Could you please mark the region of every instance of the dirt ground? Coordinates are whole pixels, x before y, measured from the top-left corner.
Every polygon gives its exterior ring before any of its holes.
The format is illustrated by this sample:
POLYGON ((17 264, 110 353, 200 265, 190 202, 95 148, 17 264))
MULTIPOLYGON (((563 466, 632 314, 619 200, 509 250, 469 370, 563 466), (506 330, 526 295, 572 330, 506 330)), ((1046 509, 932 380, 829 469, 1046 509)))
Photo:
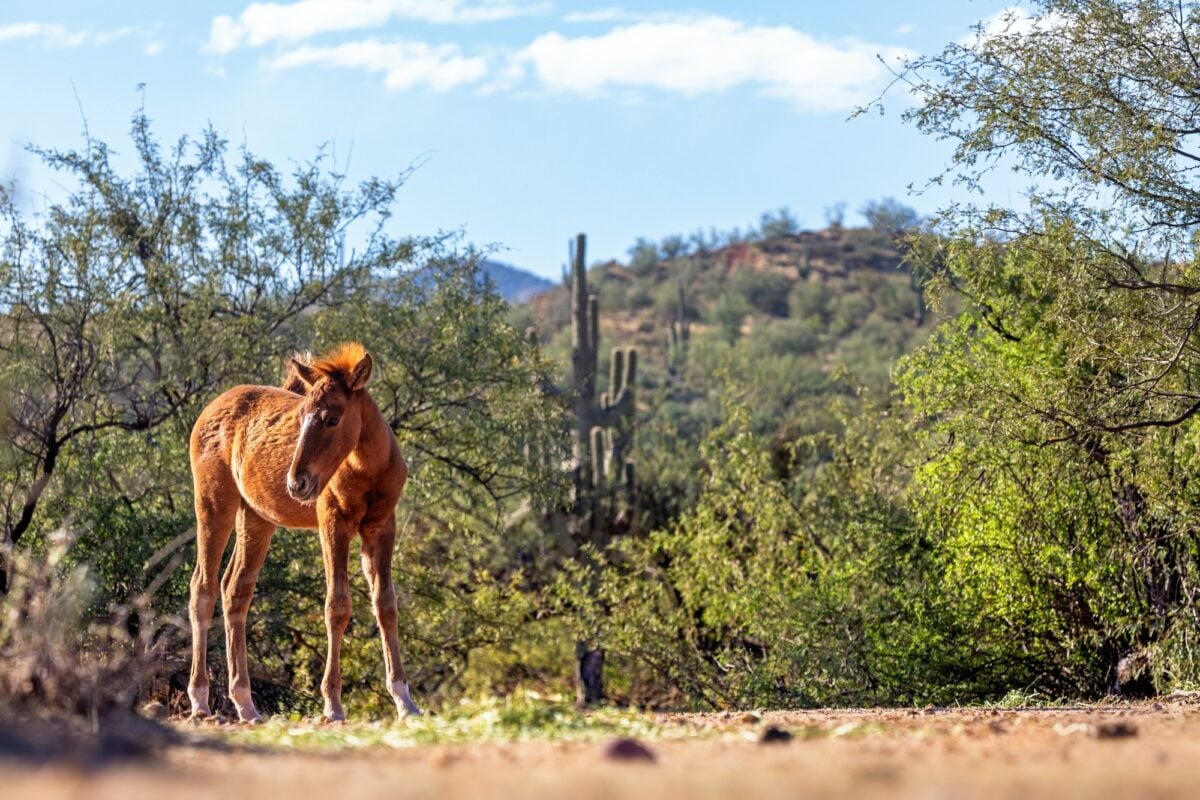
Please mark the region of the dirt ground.
POLYGON ((307 798, 445 798, 474 797, 591 798, 829 797, 1014 798, 1192 798, 1200 796, 1200 708, 1191 703, 1162 701, 1128 706, 1068 709, 1006 710, 993 709, 853 710, 704 715, 669 715, 660 718, 670 737, 644 742, 655 760, 614 760, 607 742, 534 742, 385 748, 336 753, 178 747, 151 763, 88 771, 0 763, 0 796, 35 798, 95 798, 117 800, 206 797, 307 798), (782 741, 762 742, 769 727, 791 734, 782 741))

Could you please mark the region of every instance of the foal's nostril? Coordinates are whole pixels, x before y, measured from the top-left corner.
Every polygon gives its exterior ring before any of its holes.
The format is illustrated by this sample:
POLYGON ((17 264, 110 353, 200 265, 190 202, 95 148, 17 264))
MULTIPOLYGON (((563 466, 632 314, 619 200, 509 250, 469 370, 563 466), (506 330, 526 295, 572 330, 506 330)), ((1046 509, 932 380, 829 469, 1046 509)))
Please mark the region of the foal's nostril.
POLYGON ((288 480, 288 487, 289 491, 293 496, 302 497, 306 496, 310 486, 310 482, 308 476, 297 476, 296 478, 288 480))

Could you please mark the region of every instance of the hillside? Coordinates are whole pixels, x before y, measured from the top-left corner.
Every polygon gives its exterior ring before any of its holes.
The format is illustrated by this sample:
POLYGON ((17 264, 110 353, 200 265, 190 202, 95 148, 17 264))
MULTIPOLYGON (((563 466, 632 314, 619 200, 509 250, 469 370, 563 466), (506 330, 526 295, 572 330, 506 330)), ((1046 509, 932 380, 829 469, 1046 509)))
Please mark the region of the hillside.
MULTIPOLYGON (((892 234, 875 229, 832 227, 825 230, 742 236, 714 247, 676 249, 677 239, 658 245, 642 242, 632 250, 629 262, 595 264, 589 271, 590 289, 600 298, 602 354, 614 345, 636 345, 640 356, 638 449, 643 479, 674 484, 686 495, 694 481, 694 443, 723 416, 722 396, 730 390, 750 407, 755 430, 775 443, 783 469, 797 465, 794 444, 805 436, 840 431, 844 413, 853 413, 867 396, 875 403, 889 404, 892 365, 926 338, 936 320, 925 311, 923 297, 892 234)), ((571 342, 568 289, 560 285, 514 311, 517 324, 536 326, 547 350, 567 373, 571 342)), ((598 380, 600 391, 607 385, 607 364, 602 361, 598 380)), ((805 458, 821 460, 822 454, 809 449, 805 458)))
MULTIPOLYGON (((613 262, 595 265, 589 270, 590 288, 600 299, 602 339, 609 345, 636 345, 642 351, 643 379, 659 387, 669 375, 692 381, 725 360, 742 369, 785 358, 788 373, 805 372, 812 380, 828 382, 841 366, 866 386, 880 392, 887 390, 890 365, 924 336, 930 326, 921 297, 892 236, 871 228, 833 228, 820 231, 791 233, 730 243, 710 250, 695 250, 669 258, 639 249, 627 264, 613 262), (686 359, 680 351, 685 326, 691 335, 686 359)), ((519 320, 535 325, 552 354, 567 355, 570 345, 568 288, 561 285, 534 297, 518 313, 519 320)))

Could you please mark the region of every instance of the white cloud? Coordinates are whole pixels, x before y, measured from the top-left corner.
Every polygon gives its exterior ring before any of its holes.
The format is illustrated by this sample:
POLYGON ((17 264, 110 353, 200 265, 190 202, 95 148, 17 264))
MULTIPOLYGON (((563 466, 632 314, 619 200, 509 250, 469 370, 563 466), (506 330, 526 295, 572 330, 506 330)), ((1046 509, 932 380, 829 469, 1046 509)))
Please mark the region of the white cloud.
POLYGON ((31 41, 39 43, 44 47, 52 49, 69 49, 87 46, 96 46, 105 45, 128 36, 137 32, 137 28, 125 27, 104 31, 72 30, 59 23, 23 22, 4 25, 0 25, 0 43, 18 41, 31 41))
POLYGON ((375 40, 366 40, 327 47, 301 46, 269 60, 267 65, 273 69, 289 69, 309 65, 361 68, 373 73, 383 73, 386 87, 399 91, 413 88, 424 87, 437 91, 446 91, 464 85, 478 82, 487 74, 488 66, 485 58, 464 56, 456 45, 432 45, 421 42, 383 42, 375 40))
POLYGON ((622 21, 628 20, 630 12, 620 7, 608 7, 585 12, 573 12, 564 16, 564 21, 571 23, 588 23, 622 21))
POLYGON ((1066 17, 1059 12, 1050 12, 1039 17, 1032 14, 1027 9, 1009 5, 980 23, 980 28, 962 39, 961 43, 967 46, 978 46, 994 38, 1005 36, 1020 36, 1040 31, 1048 31, 1066 24, 1066 17))
POLYGON ((895 29, 896 35, 900 35, 902 36, 912 34, 918 30, 918 26, 913 23, 903 23, 895 29))
POLYGON ((150 57, 156 56, 162 53, 164 49, 164 43, 158 40, 154 40, 146 44, 143 48, 143 54, 150 57))
POLYGON ((238 17, 218 16, 212 20, 207 50, 222 55, 243 46, 257 47, 275 41, 297 42, 323 33, 380 27, 397 18, 444 24, 463 24, 493 21, 546 12, 552 6, 545 0, 391 0, 301 0, 290 4, 268 3, 253 3, 245 8, 238 17))
POLYGON ((643 12, 631 11, 619 6, 612 6, 589 11, 568 13, 562 18, 566 23, 581 24, 612 22, 656 22, 679 21, 695 19, 699 16, 693 13, 663 12, 643 12))
POLYGON ((912 55, 902 48, 870 44, 854 40, 822 41, 788 26, 754 26, 719 16, 669 22, 648 22, 617 28, 600 36, 568 38, 554 31, 541 36, 514 57, 518 63, 530 65, 541 84, 552 91, 592 94, 611 89, 656 89, 691 96, 743 86, 757 87, 762 93, 787 99, 805 111, 847 110, 868 99, 886 77, 886 70, 878 58, 894 63, 912 55))

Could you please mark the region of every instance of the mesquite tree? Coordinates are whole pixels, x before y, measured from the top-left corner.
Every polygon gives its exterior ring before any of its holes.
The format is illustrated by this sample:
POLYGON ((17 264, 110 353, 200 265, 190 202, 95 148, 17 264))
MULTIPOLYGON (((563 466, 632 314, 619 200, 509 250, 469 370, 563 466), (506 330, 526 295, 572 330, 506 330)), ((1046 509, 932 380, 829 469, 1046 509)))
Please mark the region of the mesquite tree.
MULTIPOLYGON (((948 174, 965 186, 986 188, 989 171, 1012 167, 1033 185, 1027 208, 955 206, 941 213, 939 231, 918 246, 914 257, 932 273, 935 291, 956 291, 972 302, 966 322, 943 330, 933 346, 906 378, 914 404, 951 437, 939 482, 954 474, 971 502, 1023 509, 1017 561, 1032 575, 1054 539, 1031 531, 1067 532, 1066 552, 1105 550, 1104 568, 1120 572, 1124 589, 1084 594, 1065 584, 1056 603, 1100 639, 1115 683, 1123 682, 1117 665, 1140 653, 1170 651, 1162 642, 1187 638, 1196 614, 1198 530, 1187 476, 1200 401, 1200 284, 1195 233, 1200 216, 1200 8, 1171 0, 1039 0, 1031 13, 1011 10, 980 27, 975 36, 908 64, 899 77, 918 100, 904 116, 922 131, 956 144, 948 174), (1078 481, 1069 509, 1103 502, 1106 516, 1093 524, 1056 524, 1051 501, 1016 503, 1017 492, 1033 499, 1040 483, 1065 493, 1068 483, 1053 480, 1053 469, 1078 481)), ((959 504, 943 511, 961 524, 972 516, 959 504)), ((957 490, 942 483, 932 497, 955 497, 957 490)), ((964 533, 969 541, 985 535, 978 525, 964 533)))
MULTIPOLYGON (((299 168, 289 183, 270 165, 246 153, 230 164, 225 142, 210 130, 197 140, 181 139, 165 153, 150 132, 149 120, 140 112, 133 119, 134 172, 122 175, 107 145, 88 139, 83 150, 34 150, 49 165, 75 183, 67 197, 34 219, 27 219, 9 191, 0 192, 0 308, 3 314, 0 361, 15 457, 0 481, 0 524, 5 548, 21 544, 65 455, 80 442, 114 431, 149 431, 181 415, 231 381, 252 375, 302 329, 306 313, 335 304, 355 277, 408 260, 413 244, 381 236, 379 226, 401 181, 371 181, 347 193, 319 161, 299 168), (348 256, 341 247, 347 228, 360 223, 369 226, 366 246, 348 256)), ((121 483, 114 475, 96 476, 97 481, 121 483)))

